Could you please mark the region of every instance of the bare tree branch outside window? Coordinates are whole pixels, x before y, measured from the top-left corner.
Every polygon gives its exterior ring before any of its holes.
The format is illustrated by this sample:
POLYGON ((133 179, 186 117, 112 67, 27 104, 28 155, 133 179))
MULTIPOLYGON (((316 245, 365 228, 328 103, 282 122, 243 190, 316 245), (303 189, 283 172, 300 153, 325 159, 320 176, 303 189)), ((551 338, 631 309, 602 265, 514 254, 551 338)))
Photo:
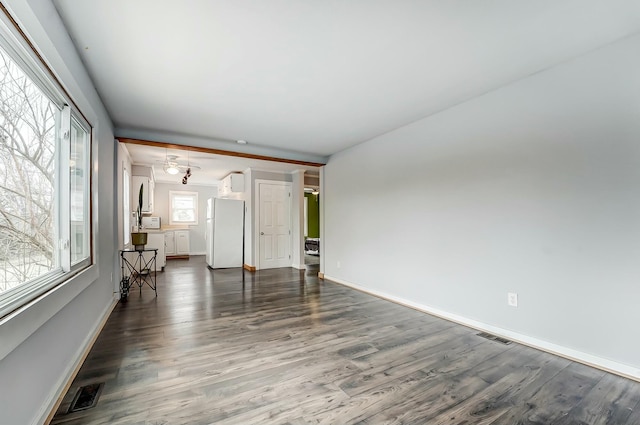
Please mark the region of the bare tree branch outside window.
POLYGON ((0 51, 0 293, 40 276, 55 267, 54 242, 55 234, 54 211, 55 163, 55 136, 56 118, 59 110, 19 68, 7 55, 0 51))

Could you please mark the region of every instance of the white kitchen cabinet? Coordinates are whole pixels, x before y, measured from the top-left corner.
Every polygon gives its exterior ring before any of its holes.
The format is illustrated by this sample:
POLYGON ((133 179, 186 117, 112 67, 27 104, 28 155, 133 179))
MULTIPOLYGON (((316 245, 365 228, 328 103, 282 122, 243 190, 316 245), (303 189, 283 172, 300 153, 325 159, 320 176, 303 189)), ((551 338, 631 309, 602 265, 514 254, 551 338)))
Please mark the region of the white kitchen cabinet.
POLYGON ((169 256, 176 255, 175 246, 175 235, 174 231, 166 231, 165 234, 164 238, 165 242, 165 252, 166 256, 169 256))
MULTIPOLYGON (((162 232, 148 232, 146 249, 157 249, 156 266, 158 270, 163 270, 166 264, 165 243, 165 234, 162 232)), ((148 260, 147 256, 151 256, 153 254, 145 252, 144 254, 146 259, 148 260)))
POLYGON ((189 255, 190 249, 189 230, 180 230, 175 232, 175 247, 176 255, 189 255))
POLYGON ((245 188, 244 175, 240 173, 232 173, 225 177, 221 182, 219 189, 218 196, 221 197, 226 197, 234 193, 244 192, 245 188))
POLYGON ((188 256, 190 252, 190 243, 189 230, 176 230, 172 231, 166 231, 164 236, 165 246, 165 252, 166 256, 188 256))

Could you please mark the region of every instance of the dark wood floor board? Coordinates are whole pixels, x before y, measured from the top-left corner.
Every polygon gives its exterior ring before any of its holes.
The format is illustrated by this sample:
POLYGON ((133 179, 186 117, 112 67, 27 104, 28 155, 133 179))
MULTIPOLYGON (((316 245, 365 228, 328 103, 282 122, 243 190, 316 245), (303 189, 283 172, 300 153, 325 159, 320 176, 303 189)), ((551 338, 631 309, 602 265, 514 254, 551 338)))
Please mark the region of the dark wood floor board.
POLYGON ((380 357, 374 362, 369 362, 366 368, 356 363, 361 371, 348 379, 339 383, 341 389, 352 396, 374 390, 392 377, 399 377, 421 370, 432 374, 440 368, 447 368, 451 370, 457 367, 464 370, 469 366, 469 354, 475 349, 479 359, 485 359, 491 349, 490 345, 476 339, 470 341, 458 340, 450 340, 433 346, 433 351, 423 351, 416 355, 399 355, 395 353, 380 357), (478 351, 477 344, 483 346, 478 351))
POLYGON ((478 368, 489 374, 493 370, 501 370, 505 359, 512 356, 517 357, 523 354, 529 356, 539 354, 524 347, 517 348, 500 346, 496 343, 484 340, 469 348, 467 353, 463 350, 436 357, 436 362, 423 370, 428 379, 420 389, 419 397, 409 394, 394 405, 367 418, 366 423, 412 424, 417 423, 430 423, 431 419, 444 412, 454 411, 457 406, 472 398, 481 391, 489 387, 491 383, 476 374, 468 373, 478 368))
MULTIPOLYGON (((139 403, 129 407, 127 411, 129 415, 135 418, 142 415, 149 417, 155 417, 160 413, 159 420, 164 415, 173 412, 171 416, 173 420, 179 419, 176 415, 185 405, 196 406, 198 400, 206 400, 213 405, 207 405, 207 410, 215 410, 210 406, 216 406, 217 410, 249 409, 255 407, 250 403, 245 402, 257 393, 256 388, 264 392, 263 384, 265 379, 275 376, 286 376, 286 385, 296 385, 294 373, 297 366, 308 365, 308 361, 302 360, 295 363, 283 364, 276 364, 253 368, 224 376, 213 384, 209 384, 210 380, 208 376, 195 377, 189 380, 182 379, 178 381, 170 380, 136 388, 114 393, 102 401, 107 412, 115 410, 121 399, 135 398, 139 403), (154 406, 151 413, 147 412, 149 406, 154 406), (112 409, 107 409, 111 405, 112 409)), ((108 418, 114 422, 115 417, 108 418)))
POLYGON ((430 355, 433 359, 426 370, 432 373, 454 377, 460 374, 468 373, 471 370, 482 379, 487 382, 490 382, 486 377, 480 376, 480 372, 486 374, 490 374, 492 370, 495 370, 494 364, 501 361, 501 366, 499 370, 505 370, 503 365, 504 359, 518 358, 523 362, 527 360, 529 355, 535 353, 528 350, 524 350, 522 346, 505 346, 495 342, 487 341, 474 335, 472 336, 468 335, 459 340, 457 344, 438 347, 438 350, 430 355))
MULTIPOLYGON (((485 389, 489 384, 477 376, 473 375, 467 375, 451 376, 434 372, 427 372, 423 370, 424 378, 418 381, 416 387, 399 395, 395 399, 387 399, 383 402, 384 408, 373 409, 362 417, 358 419, 367 424, 413 424, 430 423, 428 419, 459 404, 459 403, 485 389)), ((364 394, 358 397, 367 396, 364 394)))
POLYGON ((303 418, 309 423, 326 424, 349 423, 358 423, 376 412, 383 411, 396 404, 398 400, 416 393, 426 375, 423 371, 417 371, 411 374, 394 379, 387 380, 384 385, 371 392, 353 397, 335 400, 335 402, 312 408, 303 404, 303 418))
POLYGON ((417 358, 428 360, 434 356, 438 357, 449 348, 454 347, 466 347, 467 343, 472 344, 481 343, 482 341, 475 337, 471 336, 464 328, 459 327, 442 331, 419 338, 407 341, 404 345, 398 346, 394 344, 382 349, 378 348, 375 352, 355 357, 350 360, 362 370, 368 373, 372 373, 376 371, 384 371, 393 367, 399 364, 403 364, 412 359, 417 358))
MULTIPOLYGON (((527 425, 554 424, 565 420, 569 413, 580 403, 584 396, 590 392, 604 376, 605 372, 571 362, 567 366, 540 387, 534 392, 529 391, 525 392, 526 397, 520 398, 512 398, 510 401, 513 406, 508 413, 500 420, 494 422, 495 425, 527 425)), ((617 382, 622 382, 625 378, 615 377, 617 382)), ((529 388, 535 389, 535 386, 529 388)))
POLYGON ((516 344, 504 345, 476 336, 477 331, 317 278, 317 265, 306 271, 291 269, 265 270, 253 273, 239 269, 209 270, 200 256, 170 262, 157 279, 158 297, 148 288, 131 292, 128 302, 117 305, 63 401, 52 423, 69 425, 292 424, 530 424, 640 424, 640 384, 516 344), (94 408, 70 414, 66 413, 78 387, 94 382, 105 382, 100 400, 94 408))
POLYGON ((579 424, 602 425, 630 423, 636 424, 640 423, 636 418, 633 422, 627 421, 640 401, 639 395, 634 393, 633 388, 637 386, 636 382, 629 380, 622 380, 618 377, 606 373, 594 388, 564 417, 556 422, 560 425, 575 425, 579 424))
MULTIPOLYGON (((277 413, 288 411, 298 415, 303 412, 302 406, 309 403, 316 408, 337 399, 346 399, 346 395, 339 391, 331 390, 304 375, 298 376, 294 373, 282 375, 285 379, 278 386, 268 385, 256 390, 256 386, 240 393, 220 399, 217 404, 218 414, 208 414, 212 423, 261 423, 270 418, 275 424, 277 413)), ((288 412, 287 417, 292 416, 288 412)))
MULTIPOLYGON (((260 423, 258 422, 244 422, 250 418, 254 418, 273 409, 273 403, 283 399, 290 405, 296 405, 296 398, 307 399, 313 396, 329 394, 317 372, 322 368, 313 362, 304 361, 297 365, 290 365, 283 367, 276 364, 270 369, 266 369, 261 372, 219 381, 213 384, 200 387, 201 396, 208 400, 210 404, 201 406, 202 413, 213 423, 224 423, 224 419, 233 418, 230 423, 260 423), (279 381, 283 383, 276 386, 263 382, 266 377, 279 376, 279 381)), ((329 375, 335 372, 331 365, 327 363, 324 367, 329 375)), ((189 409, 191 415, 200 415, 192 404, 189 409)), ((334 393, 344 398, 344 394, 334 393)))
POLYGON ((404 330, 397 329, 394 335, 390 336, 385 336, 378 338, 372 338, 372 343, 381 351, 388 351, 403 348, 408 349, 407 345, 415 344, 419 339, 428 338, 434 340, 438 339, 436 335, 445 335, 449 333, 456 335, 465 335, 469 334, 469 330, 461 327, 443 326, 443 323, 432 323, 404 330))
POLYGON ((496 342, 492 342, 493 346, 500 351, 496 356, 491 358, 490 361, 483 361, 475 365, 474 369, 474 373, 484 380, 491 384, 501 379, 506 375, 517 370, 524 368, 533 368, 545 359, 546 354, 538 351, 532 351, 527 347, 517 344, 511 344, 507 346, 502 345, 496 342), (494 367, 496 362, 500 364, 499 368, 494 367))
MULTIPOLYGON (((555 375, 557 370, 550 368, 543 369, 539 366, 545 353, 529 357, 529 360, 516 367, 510 367, 505 370, 505 356, 495 356, 496 364, 491 369, 490 374, 495 376, 497 372, 501 370, 502 376, 495 381, 487 381, 480 372, 478 376, 490 384, 486 388, 437 416, 429 419, 429 423, 440 424, 460 423, 487 424, 496 423, 513 408, 513 400, 526 399, 535 389, 536 385, 542 385, 551 378, 548 373, 555 375)), ((567 367, 565 364, 561 364, 561 368, 567 367)))
POLYGON ((169 392, 169 393, 192 389, 199 391, 210 386, 225 385, 232 386, 238 381, 246 381, 250 382, 291 370, 295 370, 296 367, 308 364, 310 360, 305 358, 293 361, 279 363, 255 362, 244 367, 218 373, 205 373, 186 377, 182 375, 161 381, 148 382, 143 384, 137 384, 117 385, 117 388, 102 396, 105 401, 113 400, 117 401, 123 398, 134 398, 149 403, 169 392))
MULTIPOLYGON (((629 415, 626 419, 626 421, 621 423, 630 424, 640 424, 640 401, 632 410, 629 415)), ((617 423, 612 421, 600 420, 600 422, 610 424, 612 424, 617 423)), ((636 391, 632 389, 629 396, 633 396, 635 392, 636 391)), ((614 407, 612 410, 616 410, 614 407)))

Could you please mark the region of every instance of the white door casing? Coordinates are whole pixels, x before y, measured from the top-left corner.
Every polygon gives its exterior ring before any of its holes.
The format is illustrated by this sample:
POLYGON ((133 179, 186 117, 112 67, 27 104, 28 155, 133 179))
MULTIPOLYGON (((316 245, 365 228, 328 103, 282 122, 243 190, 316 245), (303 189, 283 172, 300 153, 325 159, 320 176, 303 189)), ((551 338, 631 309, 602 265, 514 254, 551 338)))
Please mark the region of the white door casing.
POLYGON ((286 267, 291 267, 291 183, 287 182, 268 181, 256 181, 258 199, 256 203, 258 207, 257 215, 258 221, 257 231, 258 243, 258 265, 259 269, 286 267))

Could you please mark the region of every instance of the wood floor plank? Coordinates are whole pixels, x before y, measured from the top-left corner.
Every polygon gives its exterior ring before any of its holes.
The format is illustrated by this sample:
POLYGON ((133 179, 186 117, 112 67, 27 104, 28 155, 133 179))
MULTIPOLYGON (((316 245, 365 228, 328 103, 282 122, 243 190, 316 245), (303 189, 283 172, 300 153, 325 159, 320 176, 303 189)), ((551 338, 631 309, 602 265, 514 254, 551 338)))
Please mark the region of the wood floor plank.
MULTIPOLYGON (((579 404, 582 399, 604 376, 605 372, 575 363, 571 363, 532 394, 526 393, 527 397, 511 400, 513 407, 507 415, 493 423, 496 425, 522 425, 553 424, 565 420, 572 410, 579 404)), ((625 378, 615 377, 617 382, 622 382, 625 378)))
POLYGON ((264 270, 252 273, 239 269, 209 270, 200 256, 185 260, 170 261, 158 278, 158 297, 148 288, 130 294, 129 300, 116 306, 57 412, 51 424, 82 425, 329 424, 490 424, 494 425, 535 424, 640 424, 640 384, 516 344, 504 345, 476 336, 477 331, 317 278, 317 267, 304 271, 292 269, 264 270), (66 413, 77 389, 82 385, 104 381, 104 389, 96 407, 80 412, 66 413))
POLYGON ((503 361, 511 357, 518 357, 522 355, 534 355, 534 352, 529 352, 523 347, 505 347, 482 339, 482 342, 465 350, 460 350, 457 355, 455 351, 441 357, 439 362, 424 370, 427 374, 424 384, 420 389, 419 397, 408 394, 397 402, 367 418, 367 423, 403 424, 420 423, 425 423, 432 418, 461 404, 492 384, 475 373, 468 373, 472 370, 481 369, 484 373, 491 374, 493 370, 502 370, 503 361))
POLYGON ((639 421, 628 422, 629 418, 640 401, 637 394, 634 393, 633 388, 637 386, 636 382, 629 380, 622 380, 618 377, 606 373, 602 378, 567 415, 557 421, 558 425, 574 425, 581 424, 600 425, 630 423, 640 423, 639 421))

